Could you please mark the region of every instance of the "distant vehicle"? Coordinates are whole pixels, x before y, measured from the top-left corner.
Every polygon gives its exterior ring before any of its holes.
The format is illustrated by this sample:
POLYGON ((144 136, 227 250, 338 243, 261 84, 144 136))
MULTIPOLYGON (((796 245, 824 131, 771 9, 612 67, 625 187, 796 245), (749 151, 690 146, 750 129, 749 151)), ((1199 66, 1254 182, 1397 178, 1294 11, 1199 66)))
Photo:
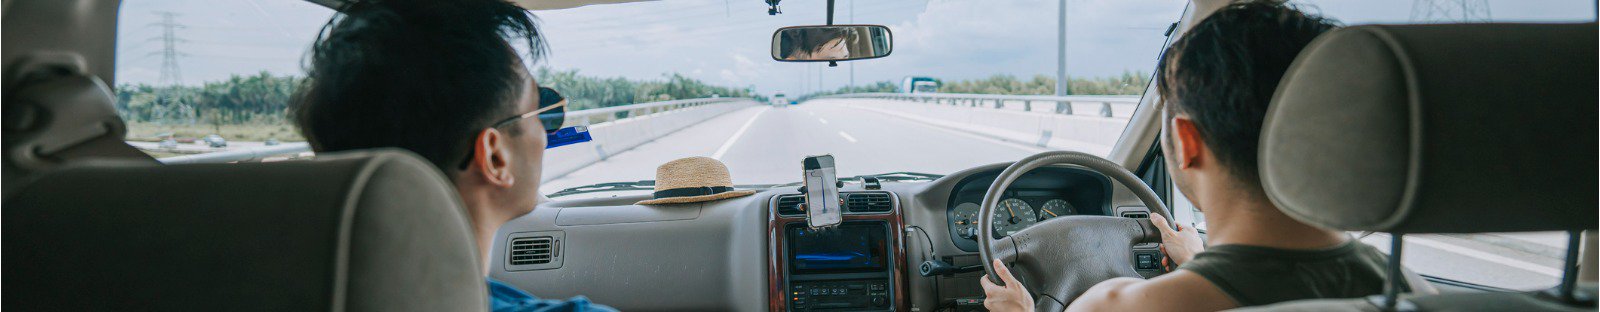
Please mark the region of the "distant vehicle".
POLYGON ((169 136, 169 137, 163 140, 159 143, 158 147, 162 149, 176 149, 178 146, 178 141, 174 139, 169 136))
POLYGON ((268 138, 264 143, 264 145, 269 146, 275 146, 280 144, 279 140, 275 138, 268 138))
POLYGON ((784 93, 776 93, 771 99, 771 105, 776 106, 781 106, 785 103, 790 102, 784 93))
POLYGON ((793 105, 798 105, 798 101, 794 100, 792 100, 788 102, 790 103, 788 104, 793 105))
POLYGON ((227 147, 227 141, 219 135, 213 134, 204 137, 203 142, 209 146, 213 148, 218 148, 227 147))
POLYGON ((901 93, 937 93, 940 86, 940 84, 937 79, 926 77, 921 77, 911 76, 903 79, 899 89, 901 93))

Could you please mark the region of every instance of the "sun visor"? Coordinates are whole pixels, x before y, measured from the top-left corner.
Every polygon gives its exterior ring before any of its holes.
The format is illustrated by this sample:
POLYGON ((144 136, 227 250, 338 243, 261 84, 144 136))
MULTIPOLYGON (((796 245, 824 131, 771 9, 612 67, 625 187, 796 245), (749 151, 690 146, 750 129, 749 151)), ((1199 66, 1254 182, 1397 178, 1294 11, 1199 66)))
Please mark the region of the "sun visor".
POLYGON ((1273 202, 1295 219, 1330 228, 1405 233, 1446 233, 1594 229, 1597 222, 1597 131, 1596 24, 1463 24, 1394 26, 1380 25, 1357 26, 1331 32, 1315 40, 1295 61, 1276 93, 1263 126, 1260 153, 1262 185, 1273 202))

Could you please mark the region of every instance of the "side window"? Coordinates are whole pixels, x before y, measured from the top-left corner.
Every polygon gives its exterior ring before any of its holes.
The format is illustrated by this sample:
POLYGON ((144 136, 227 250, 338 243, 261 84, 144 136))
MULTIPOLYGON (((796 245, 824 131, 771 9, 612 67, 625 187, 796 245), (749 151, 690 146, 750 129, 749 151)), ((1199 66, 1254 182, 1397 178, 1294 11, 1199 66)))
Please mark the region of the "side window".
POLYGON ((239 154, 239 161, 275 160, 309 156, 309 148, 288 116, 288 102, 304 76, 301 59, 334 11, 307 1, 227 1, 205 4, 179 0, 125 0, 119 9, 115 76, 116 110, 128 126, 127 143, 165 162, 181 162, 190 156, 217 157, 239 154), (248 156, 253 151, 276 151, 264 159, 248 156))

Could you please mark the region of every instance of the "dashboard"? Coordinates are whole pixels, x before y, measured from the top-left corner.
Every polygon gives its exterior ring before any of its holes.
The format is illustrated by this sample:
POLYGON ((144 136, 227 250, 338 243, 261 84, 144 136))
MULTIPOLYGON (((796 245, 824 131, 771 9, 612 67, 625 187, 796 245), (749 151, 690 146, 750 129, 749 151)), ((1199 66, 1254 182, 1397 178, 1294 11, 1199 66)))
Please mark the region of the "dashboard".
MULTIPOLYGON (((840 188, 844 211, 842 225, 817 231, 804 226, 803 198, 794 186, 760 190, 753 195, 702 203, 675 205, 634 205, 649 194, 620 194, 609 197, 561 200, 539 205, 533 212, 510 221, 497 232, 490 255, 490 277, 546 298, 565 298, 582 295, 594 302, 630 311, 694 310, 785 311, 956 311, 981 309, 983 293, 978 282, 983 272, 969 269, 981 264, 976 237, 978 204, 1006 163, 971 168, 930 181, 885 182, 875 186, 849 182, 840 188), (968 269, 925 275, 919 269, 930 262, 968 269)), ((997 236, 1010 235, 1044 220, 1071 215, 1145 216, 1143 204, 1131 192, 1098 173, 1071 165, 1037 168, 1017 180, 1001 194, 1001 204, 995 213, 997 236)), ((1134 246, 1136 252, 1154 252, 1154 246, 1134 246)), ((1140 269, 1147 277, 1160 273, 1140 269)))

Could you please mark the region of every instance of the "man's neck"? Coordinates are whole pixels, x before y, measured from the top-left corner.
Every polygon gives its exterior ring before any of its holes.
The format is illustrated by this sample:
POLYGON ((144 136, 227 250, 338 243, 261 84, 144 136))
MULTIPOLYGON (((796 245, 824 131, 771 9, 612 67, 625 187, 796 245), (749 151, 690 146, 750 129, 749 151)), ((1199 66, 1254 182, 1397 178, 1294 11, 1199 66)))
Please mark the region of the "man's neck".
POLYGON ((496 214, 497 209, 487 205, 493 205, 488 200, 480 199, 474 200, 463 196, 464 202, 473 231, 481 267, 485 276, 488 276, 490 251, 496 234, 499 228, 512 218, 496 214))
POLYGON ((1319 249, 1332 247, 1346 242, 1350 238, 1341 232, 1324 229, 1305 224, 1282 213, 1263 193, 1240 190, 1221 190, 1206 198, 1204 203, 1200 203, 1204 210, 1207 226, 1208 245, 1236 244, 1289 249, 1319 249))

